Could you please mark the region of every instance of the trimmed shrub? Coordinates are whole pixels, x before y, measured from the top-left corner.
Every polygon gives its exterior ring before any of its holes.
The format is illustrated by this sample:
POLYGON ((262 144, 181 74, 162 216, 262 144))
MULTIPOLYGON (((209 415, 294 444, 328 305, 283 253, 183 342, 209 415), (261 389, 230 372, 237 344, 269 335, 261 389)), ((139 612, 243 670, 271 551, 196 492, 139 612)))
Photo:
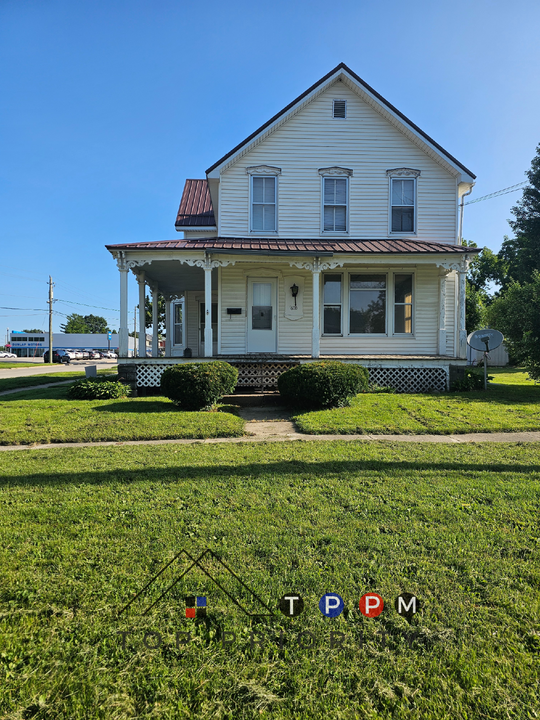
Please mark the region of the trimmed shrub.
POLYGON ((200 410, 214 404, 225 395, 233 392, 236 386, 238 375, 237 369, 224 361, 211 361, 213 362, 179 364, 166 369, 161 376, 161 387, 163 394, 175 403, 181 410, 200 410))
POLYGON ((343 407, 349 404, 350 398, 361 392, 367 391, 369 376, 368 370, 362 366, 334 361, 321 361, 299 365, 281 374, 278 380, 278 388, 281 395, 287 403, 294 406, 310 408, 320 408, 343 407))
POLYGON ((116 380, 111 380, 108 376, 100 377, 96 377, 84 378, 73 383, 68 390, 68 398, 74 400, 99 400, 123 398, 131 395, 131 389, 128 385, 116 380))

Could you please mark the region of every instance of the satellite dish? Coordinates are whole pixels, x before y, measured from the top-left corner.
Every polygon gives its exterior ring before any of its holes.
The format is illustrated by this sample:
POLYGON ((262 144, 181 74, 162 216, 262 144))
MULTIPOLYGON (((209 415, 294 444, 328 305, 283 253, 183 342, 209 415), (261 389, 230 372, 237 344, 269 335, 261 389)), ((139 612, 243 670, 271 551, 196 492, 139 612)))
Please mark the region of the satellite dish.
POLYGON ((489 352, 500 346, 504 339, 504 337, 501 332, 493 329, 485 329, 476 331, 470 334, 467 339, 467 343, 475 350, 489 352))

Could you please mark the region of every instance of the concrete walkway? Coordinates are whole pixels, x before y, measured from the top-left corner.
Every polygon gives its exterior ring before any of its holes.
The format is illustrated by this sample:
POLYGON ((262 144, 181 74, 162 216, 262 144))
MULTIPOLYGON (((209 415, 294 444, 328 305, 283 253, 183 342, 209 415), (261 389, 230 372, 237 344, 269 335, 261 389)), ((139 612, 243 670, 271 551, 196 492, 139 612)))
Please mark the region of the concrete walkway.
POLYGON ((72 379, 62 381, 46 383, 44 384, 17 388, 0 392, 0 397, 6 395, 22 392, 29 391, 38 390, 55 386, 60 386, 72 383, 78 378, 70 378, 72 379))

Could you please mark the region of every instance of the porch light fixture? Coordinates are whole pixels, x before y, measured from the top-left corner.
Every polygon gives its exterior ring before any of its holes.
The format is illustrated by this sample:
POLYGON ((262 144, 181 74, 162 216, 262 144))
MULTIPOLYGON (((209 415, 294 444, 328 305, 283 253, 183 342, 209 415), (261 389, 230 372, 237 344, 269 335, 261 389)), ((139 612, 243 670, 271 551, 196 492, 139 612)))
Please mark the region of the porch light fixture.
POLYGON ((296 299, 299 291, 299 287, 295 284, 293 284, 290 289, 295 302, 295 309, 297 306, 297 301, 296 299))

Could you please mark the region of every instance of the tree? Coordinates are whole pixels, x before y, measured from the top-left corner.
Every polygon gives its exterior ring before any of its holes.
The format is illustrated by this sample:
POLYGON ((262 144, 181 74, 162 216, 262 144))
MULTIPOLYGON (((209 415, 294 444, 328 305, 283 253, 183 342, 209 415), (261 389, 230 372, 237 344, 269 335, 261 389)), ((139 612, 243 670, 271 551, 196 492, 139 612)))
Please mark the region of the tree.
POLYGON ((44 332, 43 330, 39 329, 23 329, 23 332, 26 333, 36 333, 43 334, 44 332))
POLYGON ((88 328, 87 332, 97 334, 101 334, 109 332, 109 330, 106 319, 100 316, 96 316, 91 314, 91 315, 84 316, 84 320, 88 328))
POLYGON ((100 316, 90 315, 84 316, 74 313, 67 316, 67 320, 65 324, 61 326, 61 331, 69 334, 78 333, 82 334, 97 333, 105 333, 109 331, 105 318, 100 316))
POLYGON ((466 288, 466 329, 467 335, 476 330, 485 327, 486 313, 486 302, 484 293, 476 289, 473 284, 467 281, 466 288))
POLYGON ((487 318, 491 326, 501 331, 505 336, 505 343, 512 358, 518 363, 524 365, 532 379, 540 382, 540 271, 533 271, 531 282, 522 285, 516 282, 510 285, 504 294, 493 302, 487 312, 487 318))
POLYGON ((501 264, 500 270, 505 270, 504 275, 500 273, 503 292, 515 281, 522 285, 531 282, 533 272, 540 269, 540 145, 538 145, 535 157, 532 161, 530 170, 526 174, 530 184, 524 188, 522 198, 511 210, 515 219, 508 222, 515 234, 514 238, 505 237, 498 258, 501 264))

